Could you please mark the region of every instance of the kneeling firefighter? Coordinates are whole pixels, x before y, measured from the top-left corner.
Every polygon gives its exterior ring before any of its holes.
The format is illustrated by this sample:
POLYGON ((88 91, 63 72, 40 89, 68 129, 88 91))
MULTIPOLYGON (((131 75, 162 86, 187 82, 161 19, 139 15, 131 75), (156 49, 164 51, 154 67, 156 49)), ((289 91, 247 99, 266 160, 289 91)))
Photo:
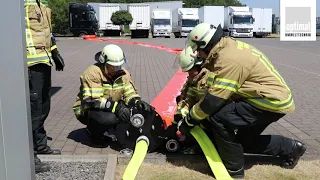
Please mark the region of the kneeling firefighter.
POLYGON ((196 103, 188 107, 188 113, 180 120, 175 119, 178 123, 178 130, 187 137, 190 129, 206 120, 211 124, 205 128, 210 129, 214 135, 214 140, 219 154, 231 176, 235 178, 244 177, 244 158, 243 153, 260 154, 279 156, 281 159, 281 167, 290 169, 294 168, 300 158, 306 150, 306 146, 301 142, 278 135, 261 135, 265 128, 272 123, 277 121, 288 113, 294 112, 295 107, 291 91, 280 74, 263 53, 253 46, 238 40, 228 37, 223 36, 223 32, 220 25, 216 28, 204 23, 200 23, 190 32, 185 50, 190 49, 198 54, 203 59, 200 69, 197 61, 191 58, 180 58, 180 65, 183 71, 187 72, 209 70, 200 81, 204 93, 196 99, 196 103))
POLYGON ((116 137, 113 133, 118 122, 130 122, 130 113, 131 113, 129 108, 134 106, 149 111, 150 107, 146 102, 142 101, 136 90, 136 89, 129 73, 123 66, 126 61, 125 55, 122 49, 118 45, 110 44, 104 47, 102 51, 96 54, 95 58, 98 63, 89 66, 80 77, 81 86, 75 104, 73 105, 73 109, 77 118, 82 124, 87 125, 87 129, 93 141, 99 142, 107 137, 113 139, 111 140, 116 141, 116 137))

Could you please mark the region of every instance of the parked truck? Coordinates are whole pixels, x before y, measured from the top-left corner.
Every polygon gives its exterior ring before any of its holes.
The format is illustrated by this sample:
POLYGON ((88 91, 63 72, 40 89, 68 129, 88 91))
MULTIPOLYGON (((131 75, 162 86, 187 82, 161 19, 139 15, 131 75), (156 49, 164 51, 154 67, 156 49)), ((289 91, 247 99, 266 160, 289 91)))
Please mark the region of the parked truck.
POLYGON ((250 12, 251 12, 254 19, 253 26, 253 36, 256 37, 262 37, 268 35, 272 33, 272 9, 268 8, 250 8, 250 12))
POLYGON ((147 38, 149 36, 150 26, 150 5, 148 4, 128 4, 127 8, 129 12, 132 16, 133 20, 130 24, 129 26, 131 33, 131 37, 133 37, 142 36, 147 38))
POLYGON ((170 38, 172 31, 172 19, 171 10, 169 9, 153 9, 151 19, 151 29, 152 37, 163 37, 170 38))
POLYGON ((70 25, 69 29, 71 33, 75 36, 77 36, 81 37, 85 35, 89 35, 96 34, 99 28, 99 26, 95 10, 94 11, 93 7, 87 4, 77 3, 70 3, 69 6, 69 25, 70 25))
POLYGON ((220 23, 222 28, 223 26, 224 28, 224 17, 225 13, 224 10, 224 6, 203 6, 199 8, 199 19, 200 23, 208 23, 214 25, 216 28, 220 23))
POLYGON ((172 11, 172 16, 173 24, 172 31, 174 35, 176 38, 187 37, 192 29, 197 25, 199 24, 199 19, 198 8, 178 8, 172 11))
POLYGON ((121 28, 120 30, 120 25, 114 25, 111 20, 111 17, 113 13, 120 10, 120 5, 116 4, 100 4, 99 8, 99 12, 98 16, 100 29, 98 30, 105 32, 103 33, 108 34, 112 33, 112 34, 120 36, 121 28))
POLYGON ((225 7, 224 26, 223 28, 226 35, 228 35, 232 37, 253 37, 253 22, 254 20, 248 6, 239 7, 237 6, 228 6, 230 7, 225 7))

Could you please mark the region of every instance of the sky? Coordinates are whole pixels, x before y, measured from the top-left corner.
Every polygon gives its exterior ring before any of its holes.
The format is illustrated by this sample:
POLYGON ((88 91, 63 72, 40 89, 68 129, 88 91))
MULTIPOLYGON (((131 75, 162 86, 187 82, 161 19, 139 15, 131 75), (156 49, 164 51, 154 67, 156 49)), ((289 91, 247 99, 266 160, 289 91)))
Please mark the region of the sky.
MULTIPOLYGON (((275 14, 277 18, 279 16, 280 2, 280 0, 238 0, 242 3, 245 4, 250 7, 255 8, 272 8, 273 14, 275 14)), ((316 0, 317 6, 317 17, 319 17, 320 15, 320 1, 318 0, 316 0)))

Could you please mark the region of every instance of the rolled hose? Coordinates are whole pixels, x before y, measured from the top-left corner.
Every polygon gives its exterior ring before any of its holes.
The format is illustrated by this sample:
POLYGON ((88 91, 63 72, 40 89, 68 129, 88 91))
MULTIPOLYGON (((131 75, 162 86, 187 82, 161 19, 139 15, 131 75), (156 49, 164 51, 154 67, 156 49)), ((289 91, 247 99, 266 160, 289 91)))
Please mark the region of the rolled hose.
POLYGON ((221 159, 216 149, 206 134, 199 126, 195 126, 194 128, 190 130, 190 132, 195 139, 196 139, 199 144, 205 155, 209 165, 211 169, 217 180, 232 180, 221 159))
POLYGON ((122 177, 123 180, 134 180, 141 165, 147 153, 148 148, 149 144, 149 139, 145 136, 142 135, 137 138, 135 149, 132 157, 127 167, 126 168, 124 173, 122 177))

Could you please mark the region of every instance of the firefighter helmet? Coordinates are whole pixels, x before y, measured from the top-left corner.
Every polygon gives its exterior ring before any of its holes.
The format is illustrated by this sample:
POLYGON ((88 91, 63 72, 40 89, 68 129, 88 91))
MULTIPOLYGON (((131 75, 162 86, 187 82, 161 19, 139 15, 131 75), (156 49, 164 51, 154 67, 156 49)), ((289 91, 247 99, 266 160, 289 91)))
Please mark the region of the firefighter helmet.
POLYGON ((190 46, 185 48, 180 52, 179 56, 179 65, 183 72, 186 72, 193 68, 196 65, 201 65, 203 61, 197 56, 197 51, 193 51, 193 50, 190 46))
POLYGON ((118 46, 114 44, 109 44, 105 46, 102 51, 97 53, 95 59, 99 62, 103 64, 108 64, 112 66, 121 68, 122 65, 126 62, 126 58, 122 49, 118 46))
POLYGON ((191 46, 193 50, 194 51, 198 49, 198 48, 203 49, 209 44, 209 42, 213 40, 217 42, 223 35, 223 31, 220 24, 218 25, 220 26, 216 27, 210 24, 206 23, 200 23, 192 29, 192 30, 189 34, 186 44, 186 47, 191 46))

